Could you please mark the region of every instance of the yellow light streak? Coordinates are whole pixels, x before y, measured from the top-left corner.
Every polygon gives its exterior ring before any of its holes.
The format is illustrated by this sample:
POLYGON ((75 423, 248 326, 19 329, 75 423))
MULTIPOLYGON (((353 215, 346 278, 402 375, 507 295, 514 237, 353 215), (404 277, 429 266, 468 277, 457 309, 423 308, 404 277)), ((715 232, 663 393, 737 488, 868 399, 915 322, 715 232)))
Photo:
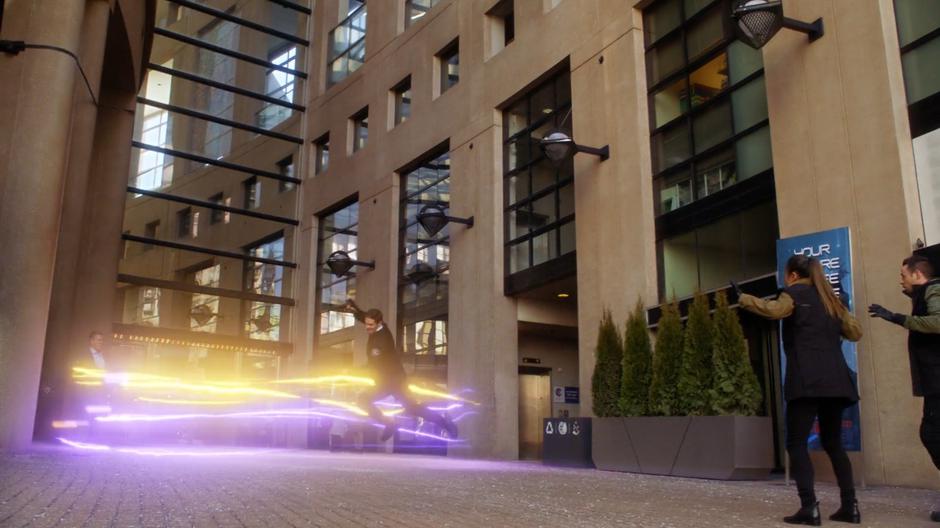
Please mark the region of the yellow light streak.
POLYGON ((375 386, 375 381, 367 377, 344 375, 335 375, 331 376, 326 376, 303 378, 295 378, 278 380, 274 383, 283 384, 297 384, 310 385, 333 384, 340 384, 344 383, 366 385, 371 386, 375 386))
POLYGON ((210 394, 239 395, 266 396, 278 398, 295 399, 299 399, 300 396, 280 391, 250 387, 237 387, 202 384, 187 383, 178 381, 161 381, 143 382, 129 381, 121 384, 123 387, 133 389, 168 389, 185 390, 195 392, 202 392, 210 394))
POLYGON ((100 381, 76 380, 75 383, 79 385, 90 386, 100 386, 104 384, 100 381))
POLYGON ((136 398, 137 401, 177 405, 231 405, 245 403, 245 400, 186 400, 180 399, 158 398, 146 397, 142 396, 136 398))
POLYGON ((203 383, 192 383, 184 382, 177 378, 149 374, 128 372, 110 373, 100 369, 92 369, 80 367, 73 367, 73 375, 76 379, 76 383, 84 385, 100 385, 104 382, 114 383, 128 389, 160 389, 181 390, 214 394, 264 396, 279 398, 299 399, 299 396, 281 391, 252 387, 242 382, 232 381, 223 381, 203 383))
POLYGON ((368 413, 357 405, 350 403, 326 399, 313 399, 314 402, 329 406, 341 408, 361 416, 368 416, 368 413))
POLYGON ((408 389, 416 394, 435 397, 447 400, 469 403, 473 405, 479 405, 479 403, 446 393, 443 392, 425 388, 414 384, 409 384, 408 389))

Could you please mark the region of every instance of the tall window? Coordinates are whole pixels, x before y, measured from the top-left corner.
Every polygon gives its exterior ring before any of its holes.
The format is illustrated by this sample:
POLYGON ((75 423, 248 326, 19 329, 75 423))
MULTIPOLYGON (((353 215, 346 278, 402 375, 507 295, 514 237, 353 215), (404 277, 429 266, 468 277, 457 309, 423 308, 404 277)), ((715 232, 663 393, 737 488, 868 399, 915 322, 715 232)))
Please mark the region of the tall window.
POLYGON ((315 141, 315 174, 319 174, 327 170, 329 165, 330 140, 328 132, 315 141))
MULTIPOLYGON (((450 200, 450 158, 448 151, 419 162, 417 167, 402 174, 399 246, 399 313, 403 353, 413 356, 416 369, 446 367, 449 264, 449 232, 447 227, 431 237, 417 222, 417 215, 424 206, 438 206, 448 212, 450 200)), ((446 369, 438 373, 446 380, 446 369)))
MULTIPOLYGON (((266 73, 265 80, 265 95, 290 103, 294 102, 295 75, 273 68, 266 73)), ((286 107, 266 102, 257 115, 258 126, 267 129, 273 128, 290 117, 292 110, 286 107)), ((268 59, 273 65, 287 68, 292 70, 296 69, 296 62, 297 46, 279 49, 268 59)))
POLYGON ((350 1, 350 13, 340 24, 330 31, 329 38, 328 63, 328 72, 327 85, 331 86, 341 81, 362 66, 365 60, 365 56, 367 9, 365 2, 350 1))
POLYGON ((570 129, 571 92, 569 71, 565 70, 548 79, 513 103, 503 113, 504 146, 505 216, 507 274, 514 274, 545 263, 575 250, 574 197, 573 162, 570 158, 557 166, 544 157, 538 146, 538 141, 553 129, 570 129))
POLYGON ((410 116, 411 110, 411 77, 410 75, 391 90, 391 95, 393 111, 393 127, 405 122, 410 116))
POLYGON ((330 254, 336 251, 346 251, 353 260, 357 259, 358 236, 358 218, 359 206, 357 201, 332 213, 320 217, 318 243, 319 333, 325 334, 352 327, 355 321, 352 315, 342 309, 348 298, 355 298, 356 286, 356 271, 355 267, 342 277, 332 275, 325 263, 330 254))
MULTIPOLYGON (((247 304, 246 316, 244 320, 244 331, 249 338, 276 341, 280 339, 282 306, 278 304, 252 301, 247 304)), ((246 262, 245 269, 245 290, 252 293, 281 297, 284 274, 284 267, 278 264, 254 262, 246 262)), ((282 234, 271 240, 267 241, 248 248, 249 256, 275 260, 284 260, 284 238, 282 234)))
POLYGON ((352 153, 365 148, 368 139, 369 117, 369 111, 367 106, 350 118, 352 133, 351 137, 352 141, 352 153))
POLYGON ((199 212, 189 207, 177 211, 177 238, 198 238, 199 216, 199 212))
POLYGON ((147 287, 136 288, 136 295, 129 295, 125 296, 125 321, 146 326, 158 327, 160 324, 160 303, 161 291, 159 288, 147 287))
MULTIPOLYGON (((234 58, 200 48, 198 58, 198 71, 202 76, 227 84, 234 84, 235 78, 236 63, 234 58)), ((233 119, 234 93, 217 88, 200 85, 197 91, 197 97, 200 101, 197 107, 205 108, 207 113, 220 118, 233 119)), ((203 149, 205 156, 218 159, 228 154, 231 150, 232 128, 218 123, 206 122, 203 149)), ((237 50, 239 42, 239 26, 233 22, 217 19, 207 28, 200 32, 201 40, 230 49, 237 50)))
POLYGON ((437 63, 439 67, 439 93, 444 93, 459 82, 459 66, 460 62, 459 55, 459 40, 454 41, 437 54, 437 63))
POLYGON ((940 98, 940 6, 929 0, 895 0, 896 16, 911 130, 913 138, 914 155, 926 242, 930 245, 940 243, 940 154, 940 98))
MULTIPOLYGON (((644 13, 647 44, 647 65, 653 169, 658 193, 658 214, 664 214, 722 190, 729 186, 769 170, 772 164, 762 60, 760 52, 733 40, 726 19, 727 1, 719 1, 712 8, 702 11, 684 12, 690 3, 669 0, 656 3, 644 13)), ((693 4, 699 8, 704 2, 693 4)))
MULTIPOLYGON (((173 164, 166 155, 160 152, 142 149, 139 154, 137 170, 137 175, 134 182, 134 186, 147 190, 158 189, 172 183, 173 175, 173 164)), ((140 141, 148 145, 165 148, 172 148, 172 120, 168 111, 158 108, 144 105, 143 110, 143 118, 140 135, 140 141)), ((147 77, 147 85, 145 95, 148 99, 169 104, 173 77, 162 72, 150 71, 147 77)), ((172 59, 161 65, 164 67, 173 68, 172 59)))
MULTIPOLYGON (((217 328, 220 303, 220 297, 201 293, 192 294, 190 306, 189 330, 204 332, 216 332, 217 328)), ((194 285, 217 288, 220 286, 221 264, 215 264, 193 272, 190 279, 194 285)))
POLYGON ((406 0, 405 5, 405 23, 406 27, 416 22, 426 15, 427 12, 439 2, 439 0, 406 0))
POLYGON ((728 0, 706 1, 659 0, 643 11, 652 154, 660 264, 660 294, 665 297, 690 295, 697 289, 708 290, 734 279, 773 271, 773 242, 777 237, 776 214, 771 195, 765 199, 771 204, 749 209, 754 203, 735 198, 744 189, 772 189, 772 163, 767 105, 761 53, 735 40, 727 17, 730 7, 728 0), (748 232, 745 217, 768 229, 760 233, 748 232), (703 205, 677 214, 668 214, 701 200, 703 205), (760 179, 744 187, 745 180, 760 179), (718 220, 723 215, 734 215, 718 220))
POLYGON ((488 33, 488 41, 489 56, 495 55, 514 40, 515 32, 514 0, 502 0, 486 13, 486 25, 488 33))
POLYGON ((255 176, 244 180, 242 184, 244 193, 244 198, 243 207, 246 209, 256 209, 260 207, 261 203, 261 183, 257 177, 255 176))
MULTIPOLYGON (((157 239, 158 229, 160 225, 160 220, 158 219, 147 223, 145 226, 144 235, 146 238, 157 239)), ((147 251, 152 250, 154 246, 151 244, 144 244, 142 250, 143 251, 147 251)))
MULTIPOLYGON (((278 173, 282 176, 290 178, 295 178, 295 173, 294 169, 293 154, 283 159, 277 163, 278 173)), ((279 180, 279 192, 285 192, 291 190, 295 187, 294 183, 289 181, 279 180)))
MULTIPOLYGON (((214 209, 210 213, 210 224, 226 223, 226 224, 230 222, 230 213, 226 211, 214 209)), ((223 193, 217 193, 209 198, 209 201, 215 205, 226 206, 230 206, 230 198, 226 198, 223 193)))

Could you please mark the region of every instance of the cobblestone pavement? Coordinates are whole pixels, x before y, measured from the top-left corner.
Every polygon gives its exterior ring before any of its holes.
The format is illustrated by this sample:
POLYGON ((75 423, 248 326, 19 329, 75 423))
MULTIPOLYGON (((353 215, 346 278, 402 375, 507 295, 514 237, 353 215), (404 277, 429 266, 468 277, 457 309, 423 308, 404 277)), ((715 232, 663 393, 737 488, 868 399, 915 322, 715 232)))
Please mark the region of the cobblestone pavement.
MULTIPOLYGON (((777 519, 795 510, 795 491, 781 481, 730 483, 545 467, 535 463, 478 461, 448 458, 374 454, 341 454, 313 451, 254 451, 247 454, 203 458, 72 451, 64 448, 38 448, 28 454, 0 455, 0 527, 76 527, 80 526, 151 527, 231 526, 236 527, 328 527, 377 526, 417 528, 426 527, 747 527, 784 526, 777 519)), ((925 519, 937 492, 896 488, 874 488, 859 492, 865 526, 879 527, 940 526, 925 519)), ((823 484, 819 493, 825 515, 835 509, 839 491, 823 484)), ((831 526, 847 526, 840 523, 823 522, 831 526)))

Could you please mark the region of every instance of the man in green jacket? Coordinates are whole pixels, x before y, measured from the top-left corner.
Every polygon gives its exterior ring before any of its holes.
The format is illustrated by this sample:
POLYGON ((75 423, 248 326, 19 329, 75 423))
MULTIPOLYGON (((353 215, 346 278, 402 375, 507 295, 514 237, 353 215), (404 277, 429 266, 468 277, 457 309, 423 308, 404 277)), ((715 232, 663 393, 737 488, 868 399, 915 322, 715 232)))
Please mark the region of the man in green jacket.
MULTIPOLYGON (((901 285, 904 293, 912 298, 911 316, 892 312, 875 303, 868 307, 871 316, 881 318, 905 328, 909 331, 908 345, 914 396, 924 396, 923 416, 919 435, 936 467, 940 470, 940 279, 935 277, 933 267, 926 257, 915 255, 904 260, 901 267, 901 285)), ((931 521, 940 522, 940 510, 931 512, 931 521)))

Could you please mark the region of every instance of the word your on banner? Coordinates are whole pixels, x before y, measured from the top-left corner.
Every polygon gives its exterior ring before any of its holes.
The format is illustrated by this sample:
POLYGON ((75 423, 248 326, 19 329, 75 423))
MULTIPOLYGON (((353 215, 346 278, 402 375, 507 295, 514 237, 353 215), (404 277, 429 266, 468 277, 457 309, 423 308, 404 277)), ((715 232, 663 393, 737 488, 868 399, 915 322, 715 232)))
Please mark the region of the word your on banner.
MULTIPOLYGON (((777 240, 777 256, 778 286, 784 288, 785 266, 787 261, 791 256, 800 254, 818 259, 828 280, 836 293, 848 307, 850 311, 854 311, 850 233, 847 227, 777 240)), ((844 411, 842 425, 842 440, 846 449, 852 451, 861 451, 861 441, 859 405, 856 403, 844 411)), ((856 343, 846 340, 842 340, 842 351, 854 383, 858 383, 858 369, 856 343)), ((820 450, 821 446, 817 421, 813 427, 809 440, 810 448, 820 450)), ((780 346, 782 371, 786 373, 786 358, 782 340, 780 346)))

